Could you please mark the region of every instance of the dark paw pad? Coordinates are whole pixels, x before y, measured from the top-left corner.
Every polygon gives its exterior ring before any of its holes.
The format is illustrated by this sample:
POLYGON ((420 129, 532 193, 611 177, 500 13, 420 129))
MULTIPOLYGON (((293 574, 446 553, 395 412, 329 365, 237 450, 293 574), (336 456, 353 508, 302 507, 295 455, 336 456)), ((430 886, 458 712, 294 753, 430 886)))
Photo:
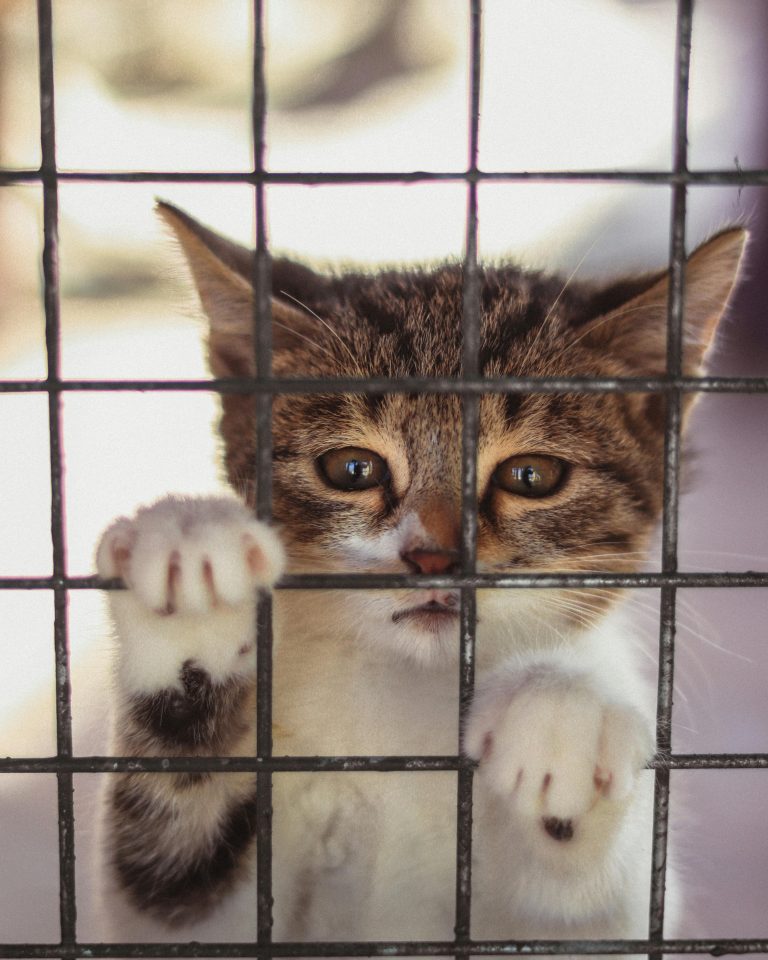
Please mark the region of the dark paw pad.
POLYGON ((574 835, 574 828, 573 821, 569 819, 563 820, 556 817, 548 817, 543 819, 543 825, 546 832, 554 839, 560 841, 568 841, 572 839, 574 835))

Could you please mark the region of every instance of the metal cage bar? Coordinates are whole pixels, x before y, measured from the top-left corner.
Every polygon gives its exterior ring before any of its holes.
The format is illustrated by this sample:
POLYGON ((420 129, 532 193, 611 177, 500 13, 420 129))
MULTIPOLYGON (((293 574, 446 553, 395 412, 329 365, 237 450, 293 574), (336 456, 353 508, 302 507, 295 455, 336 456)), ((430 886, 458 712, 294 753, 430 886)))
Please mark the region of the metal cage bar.
MULTIPOLYGON (((707 572, 699 573, 681 572, 675 573, 653 572, 630 574, 597 571, 593 573, 548 573, 544 574, 514 573, 493 574, 489 573, 475 573, 470 575, 362 574, 319 574, 284 575, 275 589, 371 589, 476 587, 488 588, 552 588, 577 589, 602 587, 617 589, 656 588, 667 586, 690 588, 749 587, 768 586, 768 572, 707 572)), ((65 577, 44 576, 40 577, 0 577, 0 589, 51 589, 57 586, 65 586, 69 589, 124 589, 124 584, 118 580, 105 580, 95 576, 79 576, 65 577)))
MULTIPOLYGON (((252 128, 254 163, 253 180, 256 212, 256 252, 254 262, 254 336, 256 380, 271 378, 272 355, 271 292, 271 265, 267 242, 264 171, 267 98, 265 75, 264 0, 254 0, 252 9, 253 25, 253 63, 252 128)), ((259 946, 268 946, 272 939, 272 770, 266 767, 256 775, 256 849, 257 939, 259 946)), ((273 656, 272 597, 266 591, 260 591, 257 604, 256 665, 257 685, 257 754, 269 760, 272 753, 272 696, 273 656)), ((256 514, 262 521, 270 521, 272 513, 272 395, 265 392, 255 395, 256 431, 256 514)))
MULTIPOLYGON (((457 755, 441 756, 418 755, 372 756, 310 756, 291 755, 266 757, 156 757, 81 756, 66 758, 5 758, 0 763, 0 772, 27 773, 48 773, 63 770, 81 773, 145 772, 161 773, 184 772, 257 772, 261 771, 288 772, 413 771, 417 772, 456 771, 465 760, 457 755)), ((734 754, 698 754, 676 754, 652 759, 647 765, 648 769, 690 770, 695 769, 768 769, 768 753, 734 754)))
MULTIPOLYGON (((649 940, 544 940, 510 941, 478 940, 459 945, 454 941, 357 941, 278 942, 265 946, 254 943, 233 942, 189 943, 78 943, 67 955, 80 960, 95 958, 175 958, 204 956, 213 958, 238 957, 354 957, 443 956, 453 954, 460 956, 531 956, 586 955, 619 955, 648 953, 652 950, 661 954, 706 954, 717 957, 732 954, 768 954, 768 938, 722 938, 718 939, 670 939, 656 944, 649 940)), ((43 944, 0 944, 0 960, 44 960, 61 956, 61 948, 57 945, 43 944)))
MULTIPOLYGON (((457 735, 458 772, 457 779, 456 907, 454 932, 457 948, 470 942, 471 910, 473 781, 474 764, 460 754, 461 734, 473 696, 475 669, 475 640, 477 605, 476 586, 466 585, 460 588, 459 712, 457 735)), ((478 232, 478 208, 477 185, 474 175, 477 171, 479 134, 482 24, 481 0, 470 0, 470 35, 467 206, 463 284, 462 349, 462 376, 479 377, 480 297, 477 248, 478 232)), ((466 394, 461 397, 462 424, 461 569, 463 574, 470 577, 475 573, 477 546, 477 481, 476 458, 479 424, 479 396, 466 394)))
POLYGON ((297 394, 317 392, 319 387, 331 392, 351 392, 363 394, 408 393, 453 393, 463 395, 480 395, 492 393, 553 393, 574 392, 597 393, 670 393, 676 391, 718 393, 768 393, 768 377, 734 377, 604 378, 564 377, 556 378, 481 378, 468 375, 462 379, 417 377, 384 379, 326 378, 320 380, 303 378, 255 380, 244 378, 219 378, 188 380, 62 380, 56 383, 45 380, 8 380, 0 382, 0 393, 60 392, 175 391, 197 391, 251 394, 297 394))
MULTIPOLYGON (((694 170, 679 174, 668 171, 604 170, 478 171, 473 178, 478 182, 599 182, 603 183, 622 182, 657 185, 672 185, 677 184, 723 186, 768 186, 768 169, 740 169, 734 170, 694 170)), ((459 171, 419 171, 406 170, 397 172, 358 171, 354 172, 287 172, 265 171, 263 177, 264 184, 281 184, 300 185, 447 182, 467 182, 467 173, 459 171)), ((149 171, 92 171, 58 170, 58 180, 65 182, 233 183, 253 183, 253 171, 202 171, 188 172, 161 170, 149 171)), ((0 170, 0 185, 40 181, 40 171, 36 169, 0 170)))
MULTIPOLYGON (((672 186, 672 208, 670 236, 670 277, 667 328, 667 373, 671 378, 682 374, 683 329, 685 284, 685 248, 687 185, 680 181, 672 186)), ((678 566, 678 543, 682 396, 680 390, 672 390, 666 396, 661 570, 665 573, 676 574, 678 566)), ((670 794, 670 769, 664 765, 655 769, 655 785, 649 921, 649 939, 658 946, 663 940, 670 794)), ((673 583, 661 587, 656 737, 658 754, 664 756, 671 753, 671 739, 677 588, 673 583)), ((679 175, 687 170, 688 101, 689 89, 693 0, 679 0, 677 13, 675 91, 674 148, 673 170, 679 175)), ((660 957, 657 946, 650 956, 660 957)))
MULTIPOLYGON (((44 284, 45 335, 48 384, 60 381, 60 335, 58 245, 58 188, 56 154, 54 69, 53 64, 53 32, 51 0, 37 0, 40 67, 39 77, 41 140, 41 178, 43 189, 44 244, 42 257, 44 284)), ((56 772, 59 844, 59 907, 62 956, 67 956, 76 939, 75 848, 74 829, 74 790, 72 772, 60 767, 56 772)), ((54 585, 54 646, 56 677, 56 738, 58 759, 72 757, 72 728, 68 628, 68 596, 66 587, 60 582, 54 585)), ((61 393, 50 389, 48 399, 51 499, 51 532, 53 576, 60 581, 66 574, 66 551, 64 517, 64 479, 61 413, 61 393)))
POLYGON ((265 168, 264 0, 253 0, 253 170, 186 173, 171 171, 60 171, 56 164, 52 0, 37 0, 42 160, 40 170, 0 171, 0 186, 40 181, 44 200, 43 271, 47 361, 46 380, 0 381, 0 393, 47 392, 49 409, 53 576, 0 578, 0 589, 53 590, 56 681, 57 755, 52 758, 0 758, 0 773, 56 773, 58 782, 61 942, 57 944, 0 944, 0 958, 213 956, 226 957, 549 955, 570 954, 768 953, 768 939, 663 939, 665 865, 670 771, 689 769, 768 769, 768 754, 673 754, 670 741, 676 593, 678 587, 767 587, 768 573, 687 573, 678 571, 677 546, 681 399, 687 392, 768 393, 768 377, 687 377, 682 374, 681 337, 684 297, 686 193, 688 185, 768 185, 768 170, 687 170, 687 112, 693 0, 679 0, 676 46, 674 158, 671 171, 480 171, 478 164, 482 0, 467 0, 471 38, 468 167, 460 172, 274 173, 265 168), (271 736, 272 636, 270 599, 260 597, 257 620, 258 717, 256 757, 73 757, 67 625, 68 590, 121 588, 120 582, 66 575, 61 397, 68 391, 179 390, 253 394, 256 411, 257 457, 255 468, 258 516, 271 516, 271 405, 274 394, 314 392, 320 384, 324 391, 367 393, 422 392, 457 394, 462 398, 462 562, 459 576, 389 575, 305 575, 284 577, 279 589, 451 587, 461 590, 460 722, 472 698, 476 593, 477 588, 661 588, 659 695, 657 717, 659 754, 649 765, 657 777, 648 939, 642 940, 495 941, 470 939, 473 764, 458 754, 451 756, 274 757, 271 736), (58 184, 64 182, 251 183, 256 209, 255 308, 256 378, 160 381, 61 380, 59 367, 58 184), (463 365, 461 378, 279 380, 271 373, 270 262, 266 236, 265 187, 270 184, 407 183, 465 182, 468 200, 464 266, 463 365), (672 193, 667 377, 660 378, 502 378, 483 380, 478 365, 480 307, 477 256, 477 191, 479 182, 627 182, 670 185, 672 193), (477 529, 475 461, 479 400, 482 393, 551 393, 564 392, 659 392, 667 397, 662 560, 660 572, 636 574, 478 574, 475 569, 477 529), (456 921, 454 941, 273 943, 272 939, 271 834, 271 773, 304 771, 347 772, 362 770, 422 772, 457 771, 456 921), (251 771, 257 773, 257 939, 255 943, 91 944, 77 943, 74 871, 73 773, 139 772, 251 771))

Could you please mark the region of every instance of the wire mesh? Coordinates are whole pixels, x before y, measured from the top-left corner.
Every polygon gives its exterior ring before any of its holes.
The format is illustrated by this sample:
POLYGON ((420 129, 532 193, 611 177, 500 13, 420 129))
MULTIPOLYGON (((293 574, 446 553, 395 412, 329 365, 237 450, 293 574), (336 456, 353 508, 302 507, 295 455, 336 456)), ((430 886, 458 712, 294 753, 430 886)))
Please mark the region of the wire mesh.
POLYGON ((665 939, 663 933, 670 770, 767 768, 768 754, 672 754, 670 738, 677 588, 768 587, 767 573, 687 573, 678 571, 677 552, 681 396, 687 392, 768 393, 768 378, 681 376, 681 355, 685 268, 686 194, 690 185, 768 185, 768 170, 690 172, 687 167, 687 115, 693 0, 679 0, 677 17, 674 161, 671 171, 527 171, 485 172, 478 169, 482 19, 482 0, 468 0, 471 42, 468 165, 462 173, 438 172, 273 173, 264 167, 267 87, 264 76, 264 2, 253 0, 254 41, 252 115, 254 169, 246 172, 64 172, 57 170, 51 0, 38 0, 42 164, 38 170, 0 171, 0 185, 40 181, 44 200, 43 263, 47 361, 46 379, 1 382, 0 393, 46 392, 49 406, 52 577, 0 577, 0 589, 50 590, 54 593, 57 745, 56 758, 0 758, 0 773, 56 773, 58 786, 61 942, 54 944, 0 944, 0 957, 184 957, 496 955, 747 953, 768 952, 768 939, 665 939), (461 592, 460 724, 472 698, 477 588, 661 588, 660 655, 657 731, 659 753, 648 766, 655 771, 656 792, 649 934, 645 940, 490 941, 471 938, 472 762, 457 753, 450 756, 272 756, 272 650, 271 601, 266 595, 259 598, 257 622, 258 717, 256 757, 73 757, 66 598, 70 590, 121 589, 120 582, 67 576, 60 396, 67 391, 175 390, 252 393, 256 410, 257 454, 257 515, 265 520, 271 517, 271 405, 274 394, 314 392, 322 381, 323 391, 452 393, 462 396, 462 561, 459 575, 286 575, 278 589, 378 589, 390 587, 453 587, 461 592), (254 187, 257 244, 254 270, 256 378, 159 381, 61 380, 59 363, 58 186, 60 181, 247 183, 254 187), (268 184, 407 183, 461 180, 467 187, 462 379, 445 378, 296 380, 275 380, 271 373, 270 262, 266 236, 265 188, 268 184), (668 375, 663 378, 587 379, 481 378, 478 363, 480 304, 477 256, 477 187, 482 181, 527 181, 656 183, 670 185, 673 197, 670 237, 670 289, 668 323, 668 375), (662 556, 660 572, 633 574, 478 574, 475 569, 477 530, 475 459, 479 396, 484 393, 567 392, 658 392, 667 395, 662 556), (271 776, 275 771, 457 771, 456 904, 455 938, 451 941, 286 943, 272 941, 271 776), (174 771, 253 771, 257 775, 257 938, 254 943, 98 944, 78 942, 74 868, 73 773, 174 771))

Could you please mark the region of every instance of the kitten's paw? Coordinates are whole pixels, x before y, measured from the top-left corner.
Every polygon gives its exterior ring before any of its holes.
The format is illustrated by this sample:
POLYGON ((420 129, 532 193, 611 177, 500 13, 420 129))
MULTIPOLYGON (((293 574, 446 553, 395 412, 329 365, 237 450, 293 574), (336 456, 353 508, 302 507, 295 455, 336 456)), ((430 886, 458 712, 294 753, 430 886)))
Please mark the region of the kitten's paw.
POLYGON ((620 802, 629 798, 639 773, 653 753, 653 740, 648 723, 635 707, 606 701, 586 680, 540 672, 481 691, 472 708, 465 735, 464 750, 477 761, 492 792, 508 801, 513 815, 537 823, 540 831, 559 842, 572 840, 591 811, 603 800, 620 802))
POLYGON ((234 606, 252 600, 256 586, 272 586, 284 569, 283 549, 275 533, 252 517, 248 509, 236 501, 224 498, 186 498, 169 496, 148 507, 139 509, 134 518, 119 518, 104 533, 97 550, 97 570, 103 578, 121 577, 136 600, 144 607, 160 615, 204 614, 223 606, 234 606))
POLYGON ((213 682, 222 682, 235 675, 251 675, 256 664, 252 654, 255 632, 256 586, 270 586, 279 578, 284 566, 283 549, 275 533, 254 519, 244 505, 227 498, 186 498, 170 496, 139 510, 133 518, 120 518, 104 533, 97 551, 97 569, 102 578, 122 577, 128 589, 110 591, 109 600, 117 640, 120 683, 127 692, 143 694, 182 686, 186 666, 203 670, 213 682))

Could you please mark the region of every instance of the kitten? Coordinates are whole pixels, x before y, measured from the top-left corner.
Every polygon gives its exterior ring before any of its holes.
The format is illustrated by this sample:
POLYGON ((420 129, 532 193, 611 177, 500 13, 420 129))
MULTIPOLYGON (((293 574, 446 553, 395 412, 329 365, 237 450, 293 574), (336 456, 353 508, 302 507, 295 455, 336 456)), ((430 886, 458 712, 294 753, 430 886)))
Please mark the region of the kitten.
MULTIPOLYGON (((459 569, 461 405, 457 395, 336 395, 316 393, 274 398, 274 532, 253 519, 254 420, 252 395, 224 394, 221 426, 228 479, 246 501, 169 497, 111 525, 99 543, 98 573, 123 577, 129 589, 108 596, 117 635, 115 753, 130 755, 248 755, 255 752, 254 592, 277 581, 282 571, 451 573, 459 569)), ((621 591, 479 590, 476 689, 462 747, 476 761, 472 925, 473 937, 643 937, 647 935, 652 777, 642 769, 653 754, 654 703, 633 659, 633 633, 618 611, 621 591)), ((660 513, 665 402, 663 395, 639 394, 490 394, 480 401, 477 567, 481 571, 635 571, 660 513)), ((454 754, 457 750, 459 599, 455 588, 378 591, 278 591, 275 595, 274 754, 454 754)), ((455 919, 455 773, 292 773, 274 774, 275 939, 452 939, 455 919)), ((112 776, 105 819, 106 888, 116 888, 113 929, 116 939, 246 939, 254 936, 255 776, 247 774, 128 774, 112 776)), ((273 265, 274 373, 280 377, 461 376, 462 266, 326 277, 279 258, 273 265)), ((668 279, 664 272, 598 286, 503 266, 482 270, 481 370, 485 376, 659 376, 665 374, 668 279)), ((216 376, 253 375, 251 254, 163 202, 158 210, 180 241, 209 321, 210 367, 216 376)), ((693 253, 686 270, 684 373, 697 375, 737 275, 746 234, 730 228, 693 253)), ((683 395, 685 419, 694 399, 683 395)))

